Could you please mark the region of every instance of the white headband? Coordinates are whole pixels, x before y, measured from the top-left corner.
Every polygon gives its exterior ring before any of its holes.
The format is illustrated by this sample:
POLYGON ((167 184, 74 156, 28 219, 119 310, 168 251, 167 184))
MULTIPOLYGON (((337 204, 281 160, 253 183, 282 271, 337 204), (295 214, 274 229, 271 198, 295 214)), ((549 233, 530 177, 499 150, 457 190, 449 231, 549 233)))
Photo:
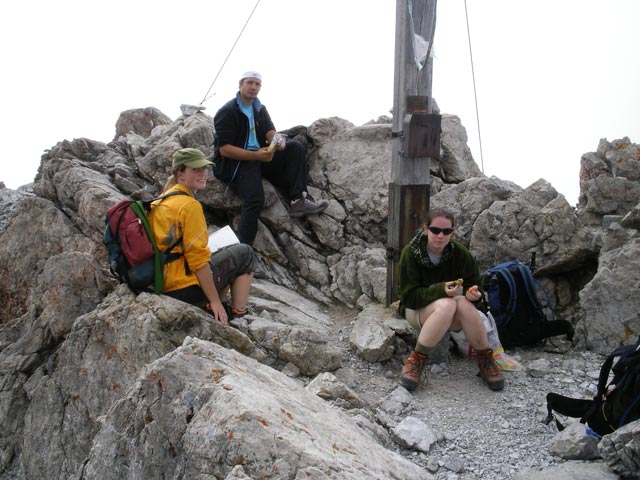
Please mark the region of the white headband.
POLYGON ((261 74, 255 71, 247 71, 241 76, 240 81, 241 81, 247 78, 255 78, 262 82, 262 78, 261 74))

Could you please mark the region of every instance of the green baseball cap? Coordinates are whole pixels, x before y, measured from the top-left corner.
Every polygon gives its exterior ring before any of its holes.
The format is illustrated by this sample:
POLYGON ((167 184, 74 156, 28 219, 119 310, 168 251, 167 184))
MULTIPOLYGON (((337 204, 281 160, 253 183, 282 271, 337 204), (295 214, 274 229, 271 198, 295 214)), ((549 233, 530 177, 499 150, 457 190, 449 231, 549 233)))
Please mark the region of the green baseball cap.
POLYGON ((199 168, 213 164, 213 162, 209 161, 199 149, 193 148, 184 148, 174 152, 173 157, 172 168, 174 169, 179 166, 184 165, 191 168, 199 168))

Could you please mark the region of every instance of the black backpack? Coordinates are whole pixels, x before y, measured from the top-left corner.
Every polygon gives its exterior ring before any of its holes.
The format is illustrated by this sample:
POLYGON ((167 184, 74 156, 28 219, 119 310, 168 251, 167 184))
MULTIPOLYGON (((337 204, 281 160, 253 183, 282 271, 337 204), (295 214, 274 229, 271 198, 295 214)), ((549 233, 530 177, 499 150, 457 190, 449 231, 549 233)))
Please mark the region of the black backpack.
MULTIPOLYGON (((565 334, 568 340, 572 340, 574 332, 572 325, 567 320, 556 320, 552 303, 548 294, 541 284, 533 276, 532 269, 527 265, 518 261, 508 261, 488 269, 482 276, 482 286, 487 296, 487 303, 492 314, 495 319, 501 344, 505 348, 520 346, 531 346, 539 344, 549 337, 565 334), (544 308, 539 298, 539 294, 544 295, 547 308, 552 320, 547 319, 544 308)), ((532 266, 535 262, 535 255, 532 255, 532 266)))
POLYGON ((545 423, 549 423, 555 419, 558 430, 563 431, 564 427, 555 417, 553 411, 568 417, 580 418, 580 422, 587 424, 592 431, 601 436, 609 434, 624 425, 640 418, 640 336, 635 344, 623 346, 616 349, 607 356, 600 370, 597 392, 592 400, 570 398, 554 393, 548 393, 546 398, 548 414, 545 423), (613 372, 613 378, 609 381, 610 372, 613 372), (614 366, 613 361, 618 358, 614 366))

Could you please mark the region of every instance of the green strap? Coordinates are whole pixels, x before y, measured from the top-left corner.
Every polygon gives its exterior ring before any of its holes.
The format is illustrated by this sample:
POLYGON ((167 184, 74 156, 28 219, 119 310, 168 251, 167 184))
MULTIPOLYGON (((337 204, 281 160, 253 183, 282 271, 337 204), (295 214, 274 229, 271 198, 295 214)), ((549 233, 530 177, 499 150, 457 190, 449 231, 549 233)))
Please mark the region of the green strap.
POLYGON ((157 294, 162 292, 164 283, 161 253, 157 246, 150 226, 146 215, 144 206, 142 201, 139 200, 132 202, 131 207, 141 221, 150 240, 154 250, 154 292, 157 294))
MULTIPOLYGON (((163 261, 163 252, 158 248, 151 228, 147 217, 146 212, 150 210, 152 202, 163 199, 170 196, 177 195, 188 195, 186 192, 176 190, 147 201, 138 200, 131 203, 131 208, 141 221, 143 225, 154 250, 154 292, 157 294, 162 292, 164 286, 163 261)), ((166 250, 169 251, 174 248, 181 239, 166 250)))

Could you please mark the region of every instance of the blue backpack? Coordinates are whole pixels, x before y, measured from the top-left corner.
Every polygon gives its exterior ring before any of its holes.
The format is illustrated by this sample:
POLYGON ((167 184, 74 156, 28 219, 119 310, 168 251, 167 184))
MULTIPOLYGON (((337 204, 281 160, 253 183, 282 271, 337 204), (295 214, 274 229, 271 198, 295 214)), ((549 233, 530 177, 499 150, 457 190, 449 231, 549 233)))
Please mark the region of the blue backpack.
POLYGON ((551 298, 539 281, 533 277, 532 269, 527 265, 518 261, 509 261, 497 265, 488 269, 483 276, 482 285, 486 293, 490 311, 495 319, 501 344, 506 348, 518 346, 530 346, 540 344, 547 338, 566 333, 567 339, 572 340, 574 331, 569 322, 564 320, 556 320, 551 298), (543 305, 540 301, 539 295, 543 295, 551 320, 547 318, 543 305))

